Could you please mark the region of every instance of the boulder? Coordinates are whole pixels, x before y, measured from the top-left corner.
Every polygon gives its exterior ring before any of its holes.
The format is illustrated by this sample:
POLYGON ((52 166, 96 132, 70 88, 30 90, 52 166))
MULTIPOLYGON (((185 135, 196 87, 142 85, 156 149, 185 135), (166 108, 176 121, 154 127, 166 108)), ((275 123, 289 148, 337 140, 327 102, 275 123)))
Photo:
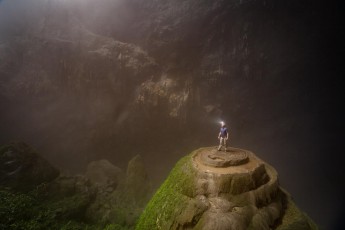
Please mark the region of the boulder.
POLYGON ((152 193, 150 193, 152 188, 146 169, 142 159, 140 155, 136 155, 135 157, 130 160, 128 164, 127 171, 125 186, 125 190, 128 197, 128 198, 133 199, 137 202, 140 203, 146 203, 148 196, 152 193))
POLYGON ((86 177, 89 179, 91 186, 97 188, 97 193, 93 202, 88 208, 86 212, 86 218, 93 223, 104 223, 102 224, 117 223, 129 226, 134 226, 135 223, 148 200, 148 199, 151 194, 151 185, 144 165, 140 156, 136 155, 128 164, 127 172, 123 173, 121 169, 116 167, 106 160, 95 161, 90 163, 87 168, 86 177))
POLYGON ((0 147, 0 186, 8 187, 19 190, 30 190, 40 184, 49 182, 53 180, 59 176, 59 171, 46 160, 42 157, 32 148, 28 145, 22 142, 19 142, 6 145, 0 147))
POLYGON ((115 166, 107 160, 103 159, 102 160, 90 162, 87 167, 87 170, 85 174, 86 176, 90 181, 91 185, 105 188, 108 187, 112 188, 112 190, 116 189, 116 188, 120 182, 124 179, 125 175, 121 169, 115 166))

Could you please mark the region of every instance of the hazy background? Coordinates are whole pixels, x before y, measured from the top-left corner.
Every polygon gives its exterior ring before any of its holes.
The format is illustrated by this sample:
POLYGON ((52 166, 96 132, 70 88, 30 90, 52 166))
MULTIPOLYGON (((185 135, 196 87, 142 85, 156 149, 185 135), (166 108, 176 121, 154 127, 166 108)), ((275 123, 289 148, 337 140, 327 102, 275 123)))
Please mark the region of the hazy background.
POLYGON ((292 195, 299 207, 309 215, 323 229, 340 229, 340 221, 344 208, 344 188, 342 180, 344 173, 344 156, 341 145, 344 127, 342 108, 343 87, 340 81, 344 75, 342 59, 343 43, 342 4, 336 2, 284 0, 229 0, 225 1, 179 0, 99 0, 1 0, 0 8, 0 144, 16 140, 24 141, 33 146, 52 163, 65 172, 73 173, 82 172, 90 161, 105 158, 124 169, 131 158, 138 154, 143 156, 149 174, 156 186, 162 182, 178 159, 199 147, 217 145, 219 121, 224 119, 230 131, 230 142, 232 146, 251 150, 278 170, 281 185, 292 195))

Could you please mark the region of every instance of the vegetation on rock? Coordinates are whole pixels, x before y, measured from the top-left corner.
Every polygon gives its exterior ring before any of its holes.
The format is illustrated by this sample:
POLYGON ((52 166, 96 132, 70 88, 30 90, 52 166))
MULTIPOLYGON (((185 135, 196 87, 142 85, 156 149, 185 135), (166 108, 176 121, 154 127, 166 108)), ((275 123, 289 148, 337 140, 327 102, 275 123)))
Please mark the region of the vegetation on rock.
POLYGON ((140 218, 138 223, 136 227, 137 230, 144 229, 164 229, 164 226, 173 224, 171 223, 177 215, 187 208, 188 202, 191 199, 189 198, 195 196, 194 191, 195 181, 193 176, 196 173, 193 168, 191 164, 191 154, 183 158, 179 161, 171 172, 169 176, 161 186, 146 207, 140 218))

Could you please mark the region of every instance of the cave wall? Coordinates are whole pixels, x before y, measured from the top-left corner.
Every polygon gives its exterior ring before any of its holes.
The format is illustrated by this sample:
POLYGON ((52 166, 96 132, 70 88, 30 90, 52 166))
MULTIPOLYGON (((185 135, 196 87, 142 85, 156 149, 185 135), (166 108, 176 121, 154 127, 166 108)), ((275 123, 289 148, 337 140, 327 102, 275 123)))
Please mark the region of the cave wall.
MULTIPOLYGON (((230 130, 231 145, 243 146, 265 156, 271 164, 277 165, 289 190, 309 206, 313 203, 313 199, 298 188, 322 186, 324 181, 331 187, 337 182, 331 177, 333 171, 319 172, 320 163, 330 166, 335 162, 322 158, 322 151, 337 152, 337 145, 326 145, 340 140, 337 134, 341 128, 338 101, 340 94, 338 80, 339 72, 337 44, 342 39, 336 35, 341 28, 337 23, 340 17, 338 6, 314 1, 233 0, 229 1, 163 0, 74 1, 50 0, 17 0, 0 2, 0 105, 2 109, 0 116, 0 141, 5 143, 11 140, 23 140, 36 146, 48 159, 66 170, 81 171, 89 161, 105 157, 123 167, 129 159, 139 153, 149 162, 161 162, 150 169, 157 181, 161 181, 182 152, 202 146, 217 144, 218 121, 224 118, 230 130), (291 171, 292 165, 300 170, 291 171)), ((324 194, 333 194, 332 190, 325 190, 324 194)))

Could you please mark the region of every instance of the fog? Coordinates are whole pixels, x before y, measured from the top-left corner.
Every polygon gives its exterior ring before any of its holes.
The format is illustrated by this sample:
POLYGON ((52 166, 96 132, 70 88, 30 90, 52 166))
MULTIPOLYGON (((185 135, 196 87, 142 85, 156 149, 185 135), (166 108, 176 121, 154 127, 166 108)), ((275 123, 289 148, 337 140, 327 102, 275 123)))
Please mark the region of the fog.
POLYGON ((1 0, 0 8, 0 143, 5 144, 15 140, 27 142, 64 173, 82 173, 90 161, 105 158, 124 169, 131 158, 138 154, 142 155, 149 174, 157 188, 178 160, 196 148, 217 145, 219 120, 225 120, 230 131, 230 145, 252 151, 278 171, 281 185, 290 193, 300 208, 304 211, 323 229, 338 229, 343 208, 345 190, 340 178, 344 175, 344 157, 340 149, 341 133, 344 127, 340 104, 342 91, 339 78, 343 75, 339 47, 343 41, 338 35, 342 28, 340 4, 323 4, 313 1, 220 1, 208 2, 191 0, 187 1, 92 0, 1 0))

